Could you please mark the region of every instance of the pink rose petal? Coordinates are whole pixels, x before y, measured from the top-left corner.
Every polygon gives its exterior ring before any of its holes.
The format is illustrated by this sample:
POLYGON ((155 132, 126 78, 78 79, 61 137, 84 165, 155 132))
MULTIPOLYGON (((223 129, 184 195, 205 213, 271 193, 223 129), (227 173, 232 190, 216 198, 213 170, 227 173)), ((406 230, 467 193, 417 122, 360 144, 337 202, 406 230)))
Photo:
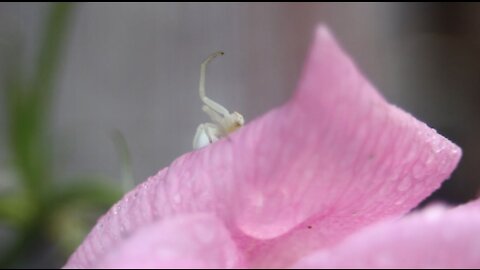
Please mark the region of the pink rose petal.
MULTIPOLYGON (((235 245, 221 221, 211 215, 201 214, 182 216, 150 224, 139 229, 130 237, 121 243, 96 264, 91 266, 97 268, 202 268, 229 268, 241 266, 241 259, 235 245)), ((80 262, 77 266, 84 267, 80 262)))
POLYGON ((449 210, 442 206, 432 206, 418 213, 413 214, 397 222, 389 221, 368 228, 354 235, 334 249, 318 252, 304 259, 295 266, 299 268, 401 268, 480 268, 480 210, 478 202, 476 207, 470 206, 464 206, 449 210))
POLYGON ((387 217, 395 217, 406 213, 437 188, 451 173, 460 159, 461 149, 402 110, 386 102, 357 69, 348 56, 342 51, 326 28, 321 26, 318 30, 297 92, 288 103, 251 122, 228 138, 203 149, 186 154, 130 193, 99 221, 97 225, 70 260, 79 262, 81 257, 85 265, 91 265, 134 231, 150 223, 182 213, 213 212, 223 220, 251 266, 287 266, 315 249, 328 247, 367 225, 387 217))

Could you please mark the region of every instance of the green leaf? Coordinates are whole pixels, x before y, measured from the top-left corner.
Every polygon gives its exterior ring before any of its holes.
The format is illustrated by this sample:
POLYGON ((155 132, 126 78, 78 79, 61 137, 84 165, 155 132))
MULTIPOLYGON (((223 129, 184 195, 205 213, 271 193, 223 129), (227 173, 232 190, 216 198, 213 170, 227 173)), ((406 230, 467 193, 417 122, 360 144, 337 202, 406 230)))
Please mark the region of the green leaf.
POLYGON ((26 227, 32 216, 35 211, 35 206, 30 202, 29 197, 22 193, 14 193, 16 194, 7 195, 3 194, 0 198, 0 220, 13 228, 22 228, 26 227))
POLYGON ((48 194, 52 176, 51 167, 52 158, 49 144, 46 139, 47 117, 53 92, 53 85, 66 33, 68 22, 73 5, 69 3, 53 3, 47 18, 35 67, 32 80, 25 84, 25 71, 19 66, 20 56, 16 59, 8 70, 12 71, 6 81, 6 88, 9 118, 9 133, 10 145, 16 166, 23 184, 32 198, 40 203, 48 194))
POLYGON ((32 91, 29 104, 32 112, 40 119, 45 118, 46 109, 50 107, 49 101, 51 101, 54 87, 53 83, 60 63, 60 57, 63 50, 68 27, 68 21, 73 10, 73 3, 53 3, 47 20, 45 29, 42 38, 41 45, 31 85, 32 91))
POLYGON ((114 130, 112 137, 116 151, 120 161, 121 171, 122 186, 124 193, 134 188, 134 182, 135 184, 133 177, 131 157, 127 142, 125 138, 122 133, 118 130, 114 130))

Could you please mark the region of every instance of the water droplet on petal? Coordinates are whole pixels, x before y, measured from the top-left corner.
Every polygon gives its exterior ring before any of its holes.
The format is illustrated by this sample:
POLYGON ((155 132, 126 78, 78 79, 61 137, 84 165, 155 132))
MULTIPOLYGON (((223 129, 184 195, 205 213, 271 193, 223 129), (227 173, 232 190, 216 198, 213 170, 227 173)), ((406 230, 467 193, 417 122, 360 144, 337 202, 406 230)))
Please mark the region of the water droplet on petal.
POLYGON ((113 209, 113 215, 118 215, 120 209, 119 204, 116 204, 113 209))
POLYGON ((404 198, 399 198, 394 204, 398 206, 402 205, 404 202, 404 198))

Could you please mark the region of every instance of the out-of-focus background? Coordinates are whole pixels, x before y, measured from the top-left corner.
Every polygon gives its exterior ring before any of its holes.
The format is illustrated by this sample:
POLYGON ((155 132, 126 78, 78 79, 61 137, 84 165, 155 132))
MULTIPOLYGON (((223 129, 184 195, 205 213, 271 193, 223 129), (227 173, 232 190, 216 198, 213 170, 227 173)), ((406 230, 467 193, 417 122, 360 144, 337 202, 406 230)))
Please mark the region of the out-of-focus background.
POLYGON ((321 22, 327 24, 364 73, 388 100, 410 112, 461 146, 464 151, 463 159, 451 179, 427 201, 442 200, 456 205, 477 197, 480 184, 480 33, 480 4, 282 4, 212 3, 86 4, 0 3, 0 267, 60 267, 96 220, 133 182, 139 183, 190 149, 196 125, 209 119, 202 112, 197 90, 200 64, 208 54, 222 48, 227 54, 211 64, 207 77, 207 94, 233 110, 241 111, 248 121, 283 103, 294 90, 316 25, 321 22))

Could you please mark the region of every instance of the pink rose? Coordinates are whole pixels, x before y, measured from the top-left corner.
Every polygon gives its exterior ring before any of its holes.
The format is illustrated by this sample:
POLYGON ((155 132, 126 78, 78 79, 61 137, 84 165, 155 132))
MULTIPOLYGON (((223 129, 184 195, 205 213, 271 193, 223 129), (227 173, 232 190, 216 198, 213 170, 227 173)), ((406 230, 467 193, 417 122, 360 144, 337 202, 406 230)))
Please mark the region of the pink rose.
POLYGON ((434 206, 420 212, 402 217, 440 186, 455 168, 461 156, 460 148, 402 110, 388 103, 362 75, 325 27, 319 26, 298 89, 288 103, 251 122, 227 138, 202 149, 185 154, 128 194, 100 219, 85 241, 69 259, 66 268, 116 267, 155 268, 320 267, 480 267, 480 202, 452 209, 442 206, 434 206))

